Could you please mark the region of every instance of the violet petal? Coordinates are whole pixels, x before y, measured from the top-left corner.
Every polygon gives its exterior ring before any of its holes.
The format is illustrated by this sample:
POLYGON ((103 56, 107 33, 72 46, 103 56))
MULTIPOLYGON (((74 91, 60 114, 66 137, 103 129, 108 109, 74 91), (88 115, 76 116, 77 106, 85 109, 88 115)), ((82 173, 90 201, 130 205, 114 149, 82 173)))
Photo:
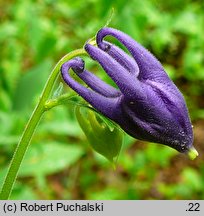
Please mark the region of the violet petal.
POLYGON ((114 118, 114 109, 117 105, 118 101, 118 98, 117 97, 113 98, 106 97, 96 92, 89 89, 88 89, 74 80, 70 75, 68 72, 70 68, 74 68, 74 69, 79 71, 81 68, 82 62, 80 62, 78 58, 77 59, 73 59, 63 64, 61 68, 61 73, 64 80, 67 84, 95 108, 106 116, 110 118, 114 118))

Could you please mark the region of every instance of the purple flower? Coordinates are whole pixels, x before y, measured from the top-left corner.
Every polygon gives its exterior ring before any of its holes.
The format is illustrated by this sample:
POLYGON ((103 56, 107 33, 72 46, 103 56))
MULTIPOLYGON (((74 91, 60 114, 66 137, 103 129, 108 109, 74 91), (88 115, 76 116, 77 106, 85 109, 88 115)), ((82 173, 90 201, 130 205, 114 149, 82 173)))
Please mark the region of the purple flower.
POLYGON ((118 124, 125 131, 130 135, 138 139, 167 145, 181 152, 187 152, 192 149, 193 135, 192 128, 187 108, 183 96, 175 85, 170 79, 164 70, 160 62, 147 50, 126 34, 118 30, 111 28, 102 28, 97 34, 97 47, 87 43, 85 49, 92 59, 98 62, 119 88, 117 89, 105 83, 93 74, 84 68, 84 61, 78 57, 63 64, 61 70, 64 81, 74 90, 94 107, 98 111, 118 124), (118 47, 108 42, 104 41, 104 37, 109 36, 113 36, 127 48, 131 56, 118 47), (87 88, 77 82, 69 75, 68 71, 70 68, 91 88, 87 88))

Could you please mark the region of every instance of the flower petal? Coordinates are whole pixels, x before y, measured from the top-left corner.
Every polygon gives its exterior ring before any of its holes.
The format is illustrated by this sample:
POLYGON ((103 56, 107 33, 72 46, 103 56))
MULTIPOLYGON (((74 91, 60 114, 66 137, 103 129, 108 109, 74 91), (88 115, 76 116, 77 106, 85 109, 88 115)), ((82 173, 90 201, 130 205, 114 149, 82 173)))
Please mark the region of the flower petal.
POLYGON ((144 93, 142 87, 141 89, 140 83, 136 76, 134 76, 131 74, 120 64, 113 58, 107 53, 99 48, 94 46, 90 44, 85 44, 85 49, 93 59, 100 63, 100 64, 106 72, 113 80, 125 96, 131 98, 142 98, 144 97, 144 93))
POLYGON ((97 77, 97 76, 90 72, 86 70, 85 70, 81 73, 76 73, 90 88, 104 96, 109 97, 116 97, 122 94, 121 93, 121 92, 113 87, 107 84, 97 77))
POLYGON ((139 68, 135 60, 129 55, 121 49, 118 47, 108 42, 104 41, 102 42, 104 43, 98 44, 98 47, 105 51, 106 52, 111 56, 119 63, 131 73, 136 76, 138 76, 139 72, 139 68))
POLYGON ((114 117, 116 113, 115 111, 115 107, 117 107, 118 100, 119 98, 117 97, 113 98, 109 98, 102 95, 85 87, 77 82, 69 75, 68 71, 70 68, 74 68, 76 70, 80 71, 82 67, 82 62, 77 58, 78 59, 73 59, 63 64, 61 68, 61 73, 64 80, 68 85, 82 97, 93 106, 97 110, 106 116, 112 119, 114 119, 114 117))
POLYGON ((150 52, 141 45, 131 38, 131 37, 124 33, 118 30, 111 28, 103 28, 98 32, 97 37, 97 43, 99 47, 103 47, 103 38, 108 35, 110 35, 118 39, 128 50, 130 52, 137 63, 140 69, 139 78, 144 79, 148 79, 160 81, 165 82, 165 78, 168 82, 168 77, 161 64, 150 52))

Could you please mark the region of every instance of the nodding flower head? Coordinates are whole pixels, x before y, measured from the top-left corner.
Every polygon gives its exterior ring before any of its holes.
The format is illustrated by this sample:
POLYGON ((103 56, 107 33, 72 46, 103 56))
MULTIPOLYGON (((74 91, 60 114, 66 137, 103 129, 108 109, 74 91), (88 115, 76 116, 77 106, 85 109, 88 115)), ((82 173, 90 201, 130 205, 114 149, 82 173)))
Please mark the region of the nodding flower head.
POLYGON ((97 34, 96 40, 97 47, 86 42, 85 50, 93 60, 97 61, 118 87, 117 89, 107 84, 92 73, 86 70, 84 66, 84 61, 80 58, 75 58, 63 64, 61 68, 62 76, 65 82, 75 91, 88 102, 98 111, 118 124, 126 132, 130 135, 138 139, 167 145, 181 152, 187 152, 193 148, 193 135, 192 128, 187 108, 183 96, 175 85, 170 79, 164 70, 160 62, 145 48, 123 32, 112 28, 102 28, 97 34), (125 46, 130 53, 129 55, 118 47, 104 40, 107 35, 114 37, 125 46), (91 88, 87 88, 77 82, 69 75, 68 71, 70 68, 91 88))

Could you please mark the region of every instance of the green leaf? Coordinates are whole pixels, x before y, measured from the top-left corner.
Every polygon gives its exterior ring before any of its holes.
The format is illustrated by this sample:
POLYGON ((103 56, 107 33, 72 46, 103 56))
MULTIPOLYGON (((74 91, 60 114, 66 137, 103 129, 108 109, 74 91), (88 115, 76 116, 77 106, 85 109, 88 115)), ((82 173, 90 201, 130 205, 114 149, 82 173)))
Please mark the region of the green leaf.
POLYGON ((22 165, 20 169, 19 176, 33 176, 46 175, 58 172, 70 166, 76 162, 82 156, 83 152, 83 151, 80 147, 75 145, 76 144, 69 144, 57 142, 52 142, 48 143, 42 143, 31 145, 26 155, 22 165))
POLYGON ((92 148, 97 152, 105 157, 111 162, 113 162, 114 158, 117 157, 120 151, 122 145, 123 139, 123 132, 115 126, 113 129, 110 129, 106 122, 101 119, 97 114, 89 109, 83 109, 84 113, 82 113, 80 107, 76 107, 76 116, 79 123, 89 142, 92 148))

